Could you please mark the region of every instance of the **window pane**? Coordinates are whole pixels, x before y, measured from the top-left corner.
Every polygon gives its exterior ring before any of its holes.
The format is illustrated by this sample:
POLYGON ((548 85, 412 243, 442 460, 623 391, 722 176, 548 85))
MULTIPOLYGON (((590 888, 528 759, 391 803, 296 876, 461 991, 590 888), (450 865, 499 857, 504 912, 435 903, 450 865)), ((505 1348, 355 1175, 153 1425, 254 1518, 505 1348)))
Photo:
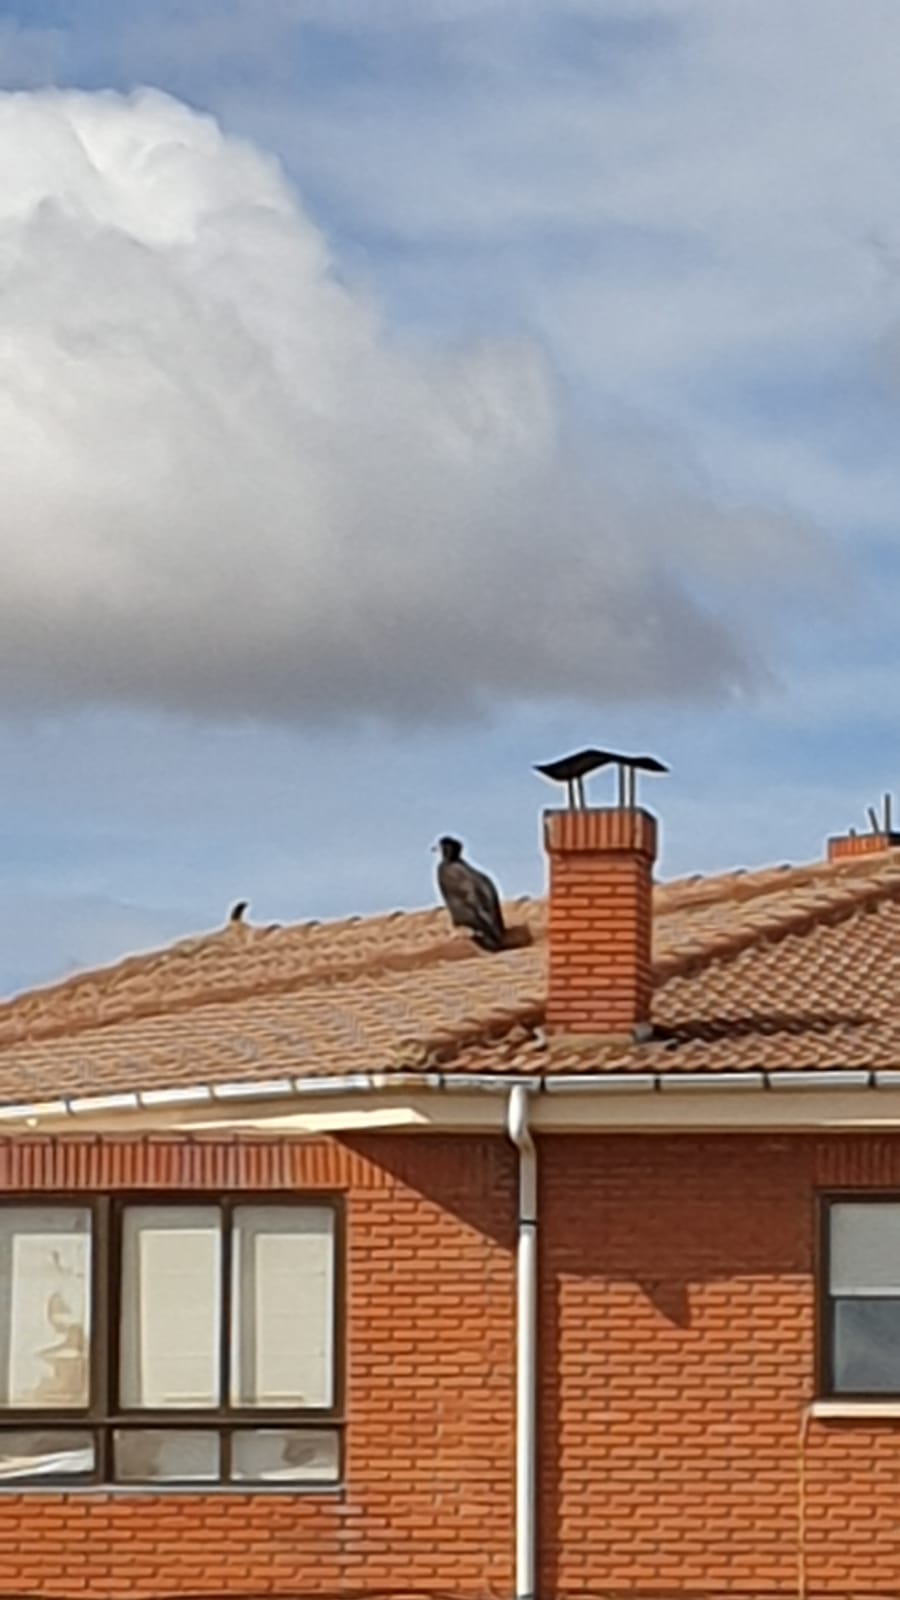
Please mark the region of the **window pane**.
POLYGON ((340 1454, 338 1433, 333 1430, 312 1430, 262 1429, 236 1432, 232 1436, 232 1479, 236 1481, 327 1483, 338 1482, 340 1454))
POLYGON ((219 1437, 214 1431, 140 1430, 115 1430, 113 1440, 115 1479, 120 1482, 201 1481, 205 1482, 216 1481, 219 1475, 219 1437))
POLYGON ((861 1294, 865 1295, 900 1294, 900 1203, 851 1203, 834 1204, 830 1209, 830 1288, 834 1295, 861 1294))
POLYGON ((209 1407, 219 1404, 220 1363, 221 1226, 217 1207, 134 1206, 126 1209, 123 1221, 122 1303, 120 1378, 120 1401, 124 1407, 167 1408, 209 1407))
POLYGON ((0 1482, 11 1481, 22 1478, 44 1477, 83 1476, 93 1472, 95 1459, 93 1436, 87 1432, 22 1430, 13 1432, 0 1431, 0 1482))
POLYGON ((833 1326, 833 1375, 835 1391, 847 1393, 900 1393, 900 1300, 852 1298, 835 1302, 833 1326))
POLYGON ((7 1206, 0 1208, 0 1406, 55 1409, 85 1407, 89 1402, 90 1272, 90 1213, 87 1208, 7 1206))
POLYGON ((328 1407, 333 1401, 334 1212, 330 1208, 241 1206, 234 1211, 232 1360, 231 1403, 237 1406, 283 1406, 328 1407))

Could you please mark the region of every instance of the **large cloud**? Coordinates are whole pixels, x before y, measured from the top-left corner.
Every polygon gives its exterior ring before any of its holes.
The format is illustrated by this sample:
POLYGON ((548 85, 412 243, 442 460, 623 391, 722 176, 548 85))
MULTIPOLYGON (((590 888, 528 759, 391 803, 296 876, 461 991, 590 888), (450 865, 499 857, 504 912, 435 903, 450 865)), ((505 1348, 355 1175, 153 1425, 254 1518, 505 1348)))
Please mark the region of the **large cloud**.
POLYGON ((571 442, 554 380, 538 350, 516 339, 434 353, 391 340, 364 295, 343 285, 324 242, 272 160, 166 96, 47 92, 0 96, 0 479, 1 483, 0 700, 7 708, 118 701, 217 715, 323 719, 342 713, 421 717, 499 697, 684 695, 739 688, 754 677, 740 634, 744 578, 775 539, 783 562, 806 541, 797 529, 718 511, 703 498, 654 482, 646 459, 622 482, 571 442))

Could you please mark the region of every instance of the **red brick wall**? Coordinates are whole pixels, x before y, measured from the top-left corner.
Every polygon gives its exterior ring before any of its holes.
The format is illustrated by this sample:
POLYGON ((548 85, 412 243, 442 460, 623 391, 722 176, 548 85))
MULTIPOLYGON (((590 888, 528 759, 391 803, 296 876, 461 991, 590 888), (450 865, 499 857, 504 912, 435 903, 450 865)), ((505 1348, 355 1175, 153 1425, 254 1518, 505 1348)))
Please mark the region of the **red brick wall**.
POLYGON ((544 1592, 577 1591, 642 1600, 668 1596, 900 1596, 900 1421, 838 1423, 807 1420, 804 1410, 814 1395, 815 1305, 813 1276, 816 1186, 900 1186, 900 1139, 618 1138, 602 1141, 588 1138, 543 1141, 541 1330, 544 1350, 542 1563, 544 1592))
POLYGON ((82 1143, 60 1151, 41 1141, 22 1149, 0 1147, 0 1189, 84 1185, 179 1187, 187 1181, 238 1187, 268 1184, 345 1190, 347 1197, 349 1361, 346 1489, 339 1492, 284 1495, 114 1492, 0 1494, 0 1595, 147 1597, 170 1593, 240 1596, 377 1588, 452 1589, 474 1594, 508 1589, 512 1558, 514 1166, 511 1153, 502 1140, 406 1139, 387 1136, 345 1144, 295 1143, 266 1148, 156 1141, 149 1146, 82 1143))
MULTIPOLYGON (((900 1422, 826 1423, 804 1417, 814 1390, 814 1204, 816 1187, 900 1187, 900 1138, 656 1138, 542 1138, 542 1288, 541 1595, 578 1594, 627 1600, 844 1596, 900 1596, 900 1422)), ((294 1591, 429 1590, 472 1597, 512 1592, 514 1164, 503 1140, 369 1136, 338 1144, 282 1144, 270 1154, 224 1146, 82 1147, 64 1158, 89 1181, 178 1185, 190 1160, 196 1182, 344 1189, 348 1205, 349 1277, 348 1473, 342 1492, 299 1496, 107 1493, 0 1495, 0 1595, 285 1595, 294 1591)), ((29 1156, 0 1157, 0 1188, 51 1185, 57 1160, 36 1144, 29 1156)))

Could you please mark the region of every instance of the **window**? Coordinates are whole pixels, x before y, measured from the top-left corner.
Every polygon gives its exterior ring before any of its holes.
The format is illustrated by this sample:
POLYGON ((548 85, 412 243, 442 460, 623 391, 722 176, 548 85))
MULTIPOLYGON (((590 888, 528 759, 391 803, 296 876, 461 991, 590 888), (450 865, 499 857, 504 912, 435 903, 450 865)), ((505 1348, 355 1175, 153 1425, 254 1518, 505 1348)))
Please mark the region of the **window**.
POLYGON ((826 1308, 824 1349, 825 1385, 829 1394, 863 1397, 900 1396, 900 1200, 863 1199, 828 1202, 825 1211, 826 1308))
POLYGON ((0 1205, 0 1485, 27 1482, 64 1484, 333 1486, 341 1472, 336 1272, 339 1215, 335 1204, 261 1200, 241 1196, 214 1201, 111 1201, 0 1205))

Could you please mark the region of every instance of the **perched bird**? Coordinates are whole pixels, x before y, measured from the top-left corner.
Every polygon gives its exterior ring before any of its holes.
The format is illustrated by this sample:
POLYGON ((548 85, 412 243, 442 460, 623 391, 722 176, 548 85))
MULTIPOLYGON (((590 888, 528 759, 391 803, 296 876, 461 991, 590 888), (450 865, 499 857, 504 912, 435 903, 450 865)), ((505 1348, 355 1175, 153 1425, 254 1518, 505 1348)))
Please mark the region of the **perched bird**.
POLYGON ((461 841, 444 835, 433 849, 440 851, 441 859, 437 868, 438 887, 455 926, 470 929, 477 944, 484 949, 496 952, 504 948, 506 933, 498 893, 491 879, 463 859, 461 841))
POLYGON ((229 914, 229 923, 236 924, 242 922, 245 914, 249 906, 249 902, 241 900, 235 903, 229 914))

